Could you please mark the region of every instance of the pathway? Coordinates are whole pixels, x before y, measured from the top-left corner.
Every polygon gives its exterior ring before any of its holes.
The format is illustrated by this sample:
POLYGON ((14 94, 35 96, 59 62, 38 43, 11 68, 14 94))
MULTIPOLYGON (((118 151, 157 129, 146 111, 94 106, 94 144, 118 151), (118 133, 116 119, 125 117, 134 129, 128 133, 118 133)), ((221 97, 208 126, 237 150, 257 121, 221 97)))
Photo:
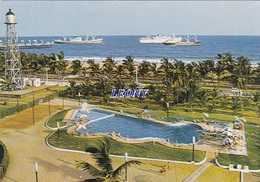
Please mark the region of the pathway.
POLYGON ((211 164, 210 162, 206 162, 202 165, 188 177, 184 182, 191 182, 195 180, 202 172, 208 168, 211 164))
POLYGON ((195 181, 196 178, 204 171, 214 162, 215 155, 216 154, 212 152, 208 152, 207 155, 207 162, 203 163, 197 170, 192 173, 189 177, 184 180, 184 182, 190 182, 195 181))

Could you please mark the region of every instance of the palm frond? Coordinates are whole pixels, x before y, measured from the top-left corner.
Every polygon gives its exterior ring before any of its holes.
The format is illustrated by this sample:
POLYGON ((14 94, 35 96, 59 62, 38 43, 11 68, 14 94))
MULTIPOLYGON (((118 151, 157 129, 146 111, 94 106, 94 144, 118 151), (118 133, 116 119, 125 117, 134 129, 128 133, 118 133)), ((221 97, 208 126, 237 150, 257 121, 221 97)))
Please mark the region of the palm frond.
POLYGON ((113 177, 117 177, 122 171, 124 169, 127 167, 131 166, 132 165, 139 165, 142 163, 140 161, 132 160, 130 161, 129 161, 125 163, 120 166, 115 170, 113 171, 112 176, 113 177))
POLYGON ((93 154, 98 153, 100 152, 100 148, 96 146, 92 147, 89 147, 84 150, 87 152, 89 152, 93 154))
POLYGON ((103 173, 104 172, 94 166, 86 162, 82 161, 76 161, 76 167, 78 168, 82 168, 84 172, 85 171, 88 171, 91 175, 96 176, 101 176, 103 173))

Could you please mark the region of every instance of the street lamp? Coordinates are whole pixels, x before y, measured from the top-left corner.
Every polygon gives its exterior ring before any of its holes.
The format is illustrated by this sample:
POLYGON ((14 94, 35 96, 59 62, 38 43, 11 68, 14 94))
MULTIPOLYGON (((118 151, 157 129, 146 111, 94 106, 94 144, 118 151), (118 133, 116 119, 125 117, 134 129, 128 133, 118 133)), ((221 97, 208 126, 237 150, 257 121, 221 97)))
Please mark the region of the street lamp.
POLYGON ((51 114, 50 109, 50 96, 48 96, 48 100, 49 110, 49 115, 50 117, 50 112, 51 114))
POLYGON ((33 102, 32 107, 33 121, 33 125, 35 125, 35 121, 34 112, 34 103, 35 105, 34 100, 34 91, 33 93, 33 102))
POLYGON ((36 177, 36 182, 38 182, 38 166, 37 162, 35 162, 34 169, 35 169, 36 177))
POLYGON ((192 154, 192 162, 196 162, 194 160, 194 151, 196 139, 193 135, 192 140, 193 145, 192 154))
POLYGON ((138 65, 136 65, 136 83, 138 86, 138 65))
POLYGON ((20 110, 19 107, 19 96, 17 96, 17 107, 18 115, 20 110))
POLYGON ((126 164, 128 160, 128 153, 125 153, 125 182, 127 182, 127 165, 126 164))
POLYGON ((58 121, 57 123, 57 129, 58 133, 57 131, 58 135, 58 141, 59 139, 59 135, 60 125, 58 121))
POLYGON ((78 92, 79 104, 80 107, 80 98, 81 94, 82 93, 78 92))
POLYGON ((62 94, 62 99, 63 111, 64 109, 64 98, 62 94))

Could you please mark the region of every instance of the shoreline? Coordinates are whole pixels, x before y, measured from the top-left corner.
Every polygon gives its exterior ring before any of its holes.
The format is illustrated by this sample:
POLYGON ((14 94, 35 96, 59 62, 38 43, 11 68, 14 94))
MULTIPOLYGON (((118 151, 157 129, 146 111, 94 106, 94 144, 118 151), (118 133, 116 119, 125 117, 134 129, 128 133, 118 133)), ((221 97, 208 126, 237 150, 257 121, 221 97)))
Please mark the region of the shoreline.
MULTIPOLYGON (((82 62, 87 64, 87 61, 92 59, 97 63, 101 63, 102 65, 104 60, 105 61, 108 56, 106 57, 99 57, 95 56, 91 57, 79 56, 65 56, 64 60, 71 62, 75 60, 78 60, 82 62)), ((155 64, 160 65, 161 63, 161 59, 163 59, 163 57, 161 58, 142 58, 137 57, 137 58, 133 56, 134 60, 134 63, 139 64, 145 61, 152 63, 157 63, 155 64)), ((186 59, 178 58, 175 60, 182 61, 186 64, 193 62, 198 62, 200 61, 213 60, 216 64, 217 60, 217 59, 206 58, 196 59, 186 59)), ((115 63, 121 64, 125 58, 126 57, 111 57, 114 59, 115 63)), ((254 61, 250 60, 251 66, 252 68, 256 68, 258 65, 256 64, 260 62, 260 60, 256 61, 258 60, 254 61)), ((174 61, 175 58, 168 58, 170 62, 174 61)))

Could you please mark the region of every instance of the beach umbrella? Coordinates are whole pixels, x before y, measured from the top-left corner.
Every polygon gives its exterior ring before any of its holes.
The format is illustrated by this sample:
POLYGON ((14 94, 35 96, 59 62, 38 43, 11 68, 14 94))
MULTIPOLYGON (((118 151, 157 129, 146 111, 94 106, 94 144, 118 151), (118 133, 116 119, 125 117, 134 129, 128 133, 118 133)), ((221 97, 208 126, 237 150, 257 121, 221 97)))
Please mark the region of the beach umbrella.
POLYGON ((233 134, 229 131, 224 131, 223 134, 229 136, 233 136, 233 134))
POLYGON ((203 112, 204 115, 208 118, 209 118, 209 115, 207 113, 203 112))
POLYGON ((222 142, 225 144, 229 143, 230 145, 233 141, 233 140, 229 138, 225 138, 225 140, 224 138, 222 142))
POLYGON ((236 116, 234 116, 235 120, 241 124, 242 125, 244 125, 242 121, 236 116))
POLYGON ((244 122, 246 122, 246 119, 242 117, 240 119, 244 122))
POLYGON ((239 121, 239 118, 236 116, 233 117, 236 119, 234 120, 239 121))

